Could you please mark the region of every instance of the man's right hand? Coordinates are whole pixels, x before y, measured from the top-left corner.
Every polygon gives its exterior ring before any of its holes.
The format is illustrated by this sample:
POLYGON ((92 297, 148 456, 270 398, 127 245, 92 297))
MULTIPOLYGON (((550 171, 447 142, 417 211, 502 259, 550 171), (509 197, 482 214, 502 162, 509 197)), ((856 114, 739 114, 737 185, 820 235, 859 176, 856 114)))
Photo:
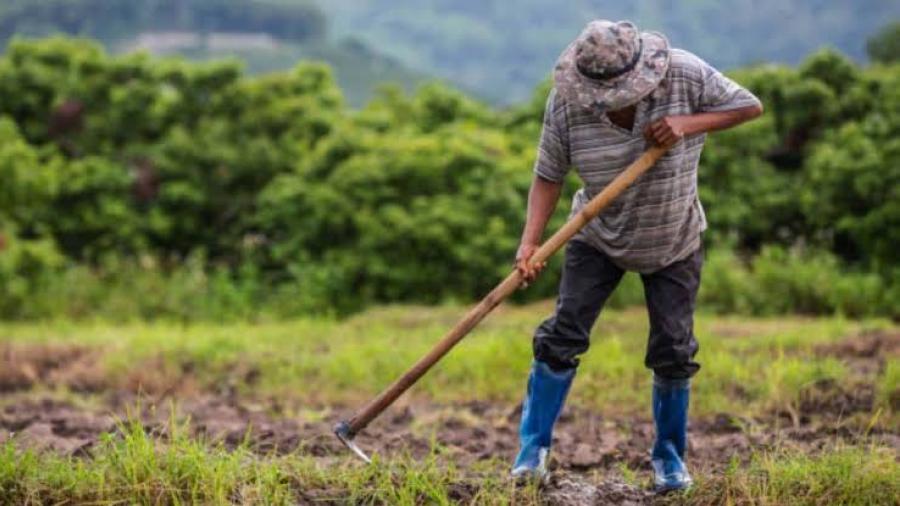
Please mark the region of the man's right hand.
POLYGON ((540 273, 546 266, 546 262, 542 262, 538 264, 532 265, 528 262, 541 245, 533 243, 521 243, 516 254, 515 265, 516 269, 522 274, 524 281, 522 288, 526 288, 528 284, 534 281, 540 273))

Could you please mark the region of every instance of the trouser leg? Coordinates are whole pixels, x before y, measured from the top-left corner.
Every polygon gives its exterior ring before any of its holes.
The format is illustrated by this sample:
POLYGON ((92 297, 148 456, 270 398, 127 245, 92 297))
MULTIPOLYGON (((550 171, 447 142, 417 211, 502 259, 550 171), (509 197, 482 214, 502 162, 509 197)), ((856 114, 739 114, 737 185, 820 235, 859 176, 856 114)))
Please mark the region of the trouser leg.
POLYGON ((578 356, 588 350, 590 333, 603 305, 620 281, 624 272, 614 264, 601 252, 589 245, 579 241, 571 241, 566 248, 565 259, 555 313, 538 327, 534 335, 533 346, 535 360, 546 363, 556 371, 575 368, 578 364, 578 356))
POLYGON ((552 431, 574 378, 579 355, 588 349, 590 331, 603 304, 621 278, 623 273, 599 251, 584 243, 573 241, 567 246, 559 297, 555 314, 539 326, 534 337, 534 360, 522 409, 519 452, 513 467, 513 476, 543 477, 546 473, 546 463, 552 439, 552 431))
POLYGON ((701 247, 687 258, 653 273, 642 275, 650 324, 650 330, 644 365, 654 371, 655 375, 664 379, 684 379, 692 377, 701 366, 693 359, 700 348, 694 334, 693 322, 703 260, 703 252, 701 247))
POLYGON ((690 486, 692 481, 684 462, 687 438, 688 413, 690 393, 690 379, 700 367, 694 359, 699 347, 693 332, 693 318, 702 265, 702 250, 698 249, 688 258, 651 274, 642 276, 650 321, 650 333, 645 360, 646 366, 654 370, 654 381, 652 395, 652 409, 656 432, 656 437, 651 454, 651 463, 654 470, 656 489, 660 491, 683 489, 690 486))

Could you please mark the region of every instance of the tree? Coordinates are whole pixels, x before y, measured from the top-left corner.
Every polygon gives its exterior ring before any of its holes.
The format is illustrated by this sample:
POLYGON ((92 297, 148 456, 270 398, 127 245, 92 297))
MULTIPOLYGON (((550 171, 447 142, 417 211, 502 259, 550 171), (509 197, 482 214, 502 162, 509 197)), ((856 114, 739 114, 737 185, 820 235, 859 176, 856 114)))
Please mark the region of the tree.
POLYGON ((874 36, 868 40, 866 47, 869 57, 874 61, 885 63, 892 63, 900 60, 900 21, 894 21, 883 28, 874 36))

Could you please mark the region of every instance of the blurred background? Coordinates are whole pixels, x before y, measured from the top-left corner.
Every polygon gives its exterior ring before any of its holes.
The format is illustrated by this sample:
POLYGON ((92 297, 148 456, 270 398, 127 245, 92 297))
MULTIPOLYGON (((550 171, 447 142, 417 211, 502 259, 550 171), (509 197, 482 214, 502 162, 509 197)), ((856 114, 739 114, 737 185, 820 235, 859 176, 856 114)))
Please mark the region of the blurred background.
POLYGON ((360 105, 371 96, 374 86, 383 81, 410 84, 437 77, 490 102, 505 105, 529 99, 536 83, 545 77, 560 52, 588 21, 597 18, 634 20, 644 29, 664 32, 674 45, 692 50, 720 68, 728 69, 763 62, 798 64, 812 51, 831 46, 860 64, 869 61, 866 45, 868 37, 900 15, 900 4, 889 0, 783 2, 776 0, 681 1, 641 0, 626 2, 583 0, 568 1, 564 8, 549 0, 520 0, 513 5, 497 0, 133 0, 5 0, 0 8, 0 36, 5 41, 16 35, 35 37, 60 33, 97 39, 114 54, 142 50, 158 55, 177 54, 200 60, 237 56, 252 73, 293 67, 299 59, 321 59, 334 67, 342 89, 353 104, 360 105))
MULTIPOLYGON (((313 313, 349 314, 376 303, 469 301, 482 295, 508 268, 520 234, 549 73, 558 52, 593 18, 631 19, 726 71, 763 98, 768 112, 762 120, 713 137, 704 155, 700 184, 710 223, 703 309, 748 314, 808 313, 898 317, 900 313, 900 45, 900 3, 888 0, 783 2, 779 0, 576 2, 474 0, 3 0, 0 11, 0 248, 0 317, 240 319, 313 313)), ((642 302, 639 282, 629 278, 612 304, 627 305, 642 302)), ((556 280, 553 270, 520 301, 553 296, 556 280)), ((551 226, 562 223, 568 206, 562 205, 551 226)))

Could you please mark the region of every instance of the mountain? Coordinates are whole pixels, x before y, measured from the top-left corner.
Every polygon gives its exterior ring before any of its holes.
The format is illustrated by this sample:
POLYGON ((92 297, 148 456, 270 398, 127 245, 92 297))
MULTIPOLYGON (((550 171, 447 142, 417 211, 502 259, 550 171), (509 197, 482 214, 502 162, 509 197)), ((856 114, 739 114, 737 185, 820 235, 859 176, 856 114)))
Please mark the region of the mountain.
POLYGON ((301 59, 321 59, 331 64, 352 105, 364 104, 381 82, 392 81, 411 88, 428 76, 438 77, 495 104, 510 104, 528 99, 537 84, 547 77, 558 54, 590 19, 632 19, 643 29, 663 31, 675 46, 691 50, 723 70, 759 62, 797 63, 815 49, 830 45, 859 61, 865 60, 866 39, 883 26, 900 19, 900 0, 807 0, 799 3, 780 0, 567 0, 365 0, 0 0, 0 42, 16 35, 41 36, 60 32, 99 39, 115 52, 143 49, 159 54, 179 54, 198 59, 236 57, 246 61, 248 70, 262 72, 291 67, 301 59))
POLYGON ((244 61, 250 72, 264 72, 289 68, 306 59, 323 60, 331 64, 349 102, 355 106, 364 103, 382 82, 399 82, 411 86, 422 79, 421 75, 411 71, 394 58, 380 54, 353 37, 328 37, 325 15, 318 6, 307 0, 3 0, 0 4, 0 45, 14 36, 35 37, 62 34, 88 37, 100 40, 115 53, 141 50, 160 55, 180 55, 195 59, 237 58, 244 61))
POLYGON ((439 0, 320 0, 320 7, 327 16, 333 34, 352 35, 414 69, 449 80, 497 103, 518 102, 528 97, 537 82, 546 77, 558 55, 590 19, 633 19, 641 29, 663 31, 674 45, 690 50, 723 69, 765 61, 796 64, 813 50, 829 45, 860 61, 864 60, 866 39, 880 27, 900 17, 900 3, 896 0, 809 0, 798 2, 779 0, 639 0, 622 1, 600 0, 439 0))
POLYGON ((288 2, 269 0, 4 0, 0 7, 0 38, 6 39, 14 35, 39 36, 62 32, 68 34, 88 36, 108 41, 126 39, 142 32, 250 32, 265 33, 281 39, 299 42, 321 38, 325 33, 326 25, 323 12, 308 0, 292 0, 288 2))

